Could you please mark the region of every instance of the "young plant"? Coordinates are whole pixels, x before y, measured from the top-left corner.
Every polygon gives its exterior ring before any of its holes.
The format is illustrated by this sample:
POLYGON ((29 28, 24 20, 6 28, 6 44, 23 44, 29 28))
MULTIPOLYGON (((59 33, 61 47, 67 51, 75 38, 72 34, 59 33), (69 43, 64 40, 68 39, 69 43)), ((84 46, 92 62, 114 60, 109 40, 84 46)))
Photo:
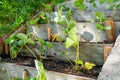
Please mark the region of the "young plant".
POLYGON ((104 14, 105 13, 100 12, 96 12, 95 14, 96 18, 99 22, 96 24, 96 28, 100 30, 110 30, 111 28, 111 26, 104 26, 104 23, 107 19, 104 14))
POLYGON ((96 27, 98 30, 96 36, 96 44, 98 41, 99 32, 104 30, 107 31, 112 29, 112 25, 107 26, 105 25, 104 24, 106 20, 107 22, 107 19, 104 14, 105 13, 100 12, 96 12, 95 15, 96 18, 98 22, 96 25, 96 27))
MULTIPOLYGON (((66 7, 65 7, 62 5, 61 5, 58 10, 59 11, 55 14, 56 18, 55 16, 54 21, 58 26, 59 23, 59 25, 62 30, 64 34, 62 38, 64 39, 68 34, 71 28, 73 28, 75 26, 74 21, 72 18, 72 13, 71 9, 67 8, 67 9, 66 13, 63 12, 64 9, 66 9, 66 7)), ((60 34, 60 32, 58 27, 57 25, 57 30, 59 36, 60 34)), ((62 40, 61 39, 61 41, 62 41, 62 40)))
POLYGON ((84 63, 83 61, 78 58, 80 57, 79 53, 80 55, 79 50, 79 46, 80 36, 77 36, 76 33, 76 27, 73 27, 68 34, 68 38, 67 36, 65 43, 65 46, 67 49, 73 46, 76 50, 76 54, 75 63, 75 67, 74 65, 75 70, 78 70, 83 68, 89 70, 91 69, 96 65, 88 62, 86 62, 84 63))
POLYGON ((83 61, 78 58, 80 57, 79 53, 80 55, 79 50, 79 46, 80 36, 77 36, 76 33, 76 28, 75 27, 71 29, 69 33, 67 38, 66 39, 65 46, 68 50, 68 48, 73 46, 76 50, 76 54, 75 63, 75 70, 80 70, 78 69, 84 68, 90 70, 88 69, 92 69, 93 65, 94 66, 96 65, 88 62, 87 64, 85 61, 85 65, 83 61))
POLYGON ((36 80, 46 80, 46 76, 44 67, 43 66, 42 62, 38 61, 40 60, 35 60, 35 65, 37 69, 38 73, 37 78, 36 76, 36 80))
POLYGON ((78 58, 80 57, 79 53, 80 55, 79 50, 79 46, 80 36, 78 35, 77 37, 76 32, 75 22, 74 19, 72 17, 72 11, 69 9, 67 10, 65 15, 63 15, 63 11, 61 10, 63 10, 63 6, 61 7, 60 8, 56 16, 56 19, 55 20, 57 24, 60 24, 64 33, 65 39, 66 37, 65 45, 66 49, 71 48, 69 47, 74 47, 76 50, 76 57, 74 61, 75 61, 75 65, 72 64, 72 63, 67 56, 67 54, 68 54, 70 53, 66 52, 65 56, 68 61, 74 66, 75 70, 78 70, 84 67, 86 69, 90 69, 94 66, 96 66, 94 64, 90 63, 88 64, 90 64, 88 68, 88 65, 81 60, 78 58))
POLYGON ((43 58, 43 54, 47 51, 48 48, 53 48, 53 45, 47 41, 47 42, 42 39, 39 37, 38 38, 38 42, 39 42, 41 47, 40 48, 40 60, 41 62, 43 58))
POLYGON ((24 35, 26 34, 20 33, 17 34, 15 34, 11 35, 8 39, 7 37, 6 43, 9 44, 10 48, 10 55, 12 59, 16 58, 18 53, 22 50, 20 49, 24 49, 22 48, 24 47, 29 50, 32 55, 36 58, 37 58, 35 54, 33 52, 27 45, 28 44, 32 45, 35 44, 34 40, 28 36, 30 36, 30 34, 24 35))

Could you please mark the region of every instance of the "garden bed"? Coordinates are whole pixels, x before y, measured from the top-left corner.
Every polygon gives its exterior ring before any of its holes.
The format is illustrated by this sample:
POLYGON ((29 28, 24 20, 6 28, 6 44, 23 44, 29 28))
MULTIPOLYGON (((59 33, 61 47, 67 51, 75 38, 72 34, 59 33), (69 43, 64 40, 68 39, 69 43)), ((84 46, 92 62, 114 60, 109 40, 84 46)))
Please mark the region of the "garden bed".
MULTIPOLYGON (((51 76, 49 75, 55 75, 53 74, 57 75, 53 78, 57 78, 55 79, 47 79, 50 80, 58 80, 60 79, 56 79, 60 77, 56 77, 57 76, 63 75, 65 76, 65 75, 67 76, 71 76, 71 79, 72 78, 74 77, 74 79, 72 80, 77 80, 77 78, 80 80, 85 80, 83 79, 88 80, 97 79, 97 77, 98 75, 101 70, 101 66, 97 66, 95 67, 91 70, 84 70, 82 69, 78 71, 75 71, 73 67, 70 63, 62 61, 57 60, 45 59, 43 60, 44 68, 48 71, 46 72, 48 76, 47 77, 47 78, 51 76), (76 77, 74 76, 73 76, 70 75, 76 75, 76 77), (53 73, 48 73, 51 72, 53 73), (82 76, 84 77, 81 77, 82 76)), ((37 74, 36 71, 34 62, 34 58, 28 57, 24 57, 19 55, 18 58, 17 58, 13 60, 12 60, 8 57, 3 57, 2 62, 0 64, 0 68, 4 65, 8 64, 7 65, 8 71, 10 67, 10 71, 9 72, 11 73, 12 71, 12 74, 10 74, 12 76, 21 78, 20 73, 23 73, 21 72, 25 69, 27 69, 29 71, 34 69, 35 71, 28 73, 33 75, 30 75, 30 77, 33 76, 31 77, 36 77, 35 74, 37 74), (17 68, 18 68, 17 73, 19 74, 15 74, 17 68), (22 67, 25 66, 27 67, 22 67), (34 75, 32 74, 35 73, 34 75), (17 75, 18 75, 20 76, 16 76, 17 75), (21 68, 22 70, 20 70, 21 68), (19 67, 16 67, 17 66, 19 67)), ((59 80, 64 80, 63 78, 66 78, 66 80, 69 80, 70 78, 70 77, 67 77, 69 78, 61 76, 60 78, 62 79, 59 80)))
MULTIPOLYGON (((92 43, 81 43, 79 44, 80 48, 80 59, 83 59, 81 60, 86 61, 94 63, 97 65, 103 65, 104 63, 104 59, 107 58, 103 55, 105 55, 104 50, 105 47, 111 47, 112 49, 113 43, 109 44, 111 43, 104 44, 106 43, 98 43, 100 44, 92 43)), ((50 49, 46 49, 48 50, 44 53, 43 53, 45 58, 56 59, 64 61, 68 61, 66 58, 66 57, 70 59, 68 60, 74 61, 75 59, 76 54, 75 53, 75 48, 73 47, 69 48, 69 54, 67 55, 64 54, 66 50, 64 45, 63 42, 51 42, 49 43, 53 44, 54 48, 50 49)), ((40 45, 36 40, 36 45, 29 45, 30 49, 37 55, 39 56, 40 54, 40 45)), ((22 52, 22 56, 24 56, 35 57, 31 54, 29 54, 29 52, 25 47, 21 52, 22 52)))

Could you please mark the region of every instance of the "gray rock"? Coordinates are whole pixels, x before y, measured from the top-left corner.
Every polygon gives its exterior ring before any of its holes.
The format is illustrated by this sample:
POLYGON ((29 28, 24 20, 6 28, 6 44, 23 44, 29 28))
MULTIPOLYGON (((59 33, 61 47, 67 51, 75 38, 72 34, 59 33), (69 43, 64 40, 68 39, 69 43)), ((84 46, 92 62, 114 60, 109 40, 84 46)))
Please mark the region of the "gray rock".
POLYGON ((113 48, 111 52, 103 66, 101 73, 99 75, 97 80, 120 80, 120 35, 119 35, 113 48))

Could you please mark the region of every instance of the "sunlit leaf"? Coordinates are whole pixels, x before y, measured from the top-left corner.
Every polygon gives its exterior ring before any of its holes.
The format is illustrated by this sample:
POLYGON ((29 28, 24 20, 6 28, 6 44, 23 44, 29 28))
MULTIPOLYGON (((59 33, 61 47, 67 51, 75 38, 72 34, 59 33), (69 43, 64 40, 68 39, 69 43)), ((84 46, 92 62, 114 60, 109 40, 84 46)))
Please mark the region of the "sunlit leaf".
POLYGON ((69 39, 70 37, 73 41, 77 42, 76 29, 76 27, 73 27, 70 31, 68 37, 69 35, 69 39))
POLYGON ((96 28, 100 30, 104 30, 104 26, 100 24, 96 24, 96 28))
POLYGON ((83 61, 81 60, 75 60, 75 64, 76 63, 80 65, 83 65, 83 61))
POLYGON ((68 48, 72 46, 72 45, 76 43, 72 40, 73 39, 67 38, 65 43, 65 47, 68 48))
POLYGON ((106 18, 103 12, 96 12, 95 14, 96 18, 102 21, 105 21, 106 19, 106 18))
POLYGON ((105 25, 104 30, 111 30, 113 28, 110 26, 106 26, 105 25))
POLYGON ((87 62, 85 62, 85 65, 84 65, 87 70, 88 70, 92 69, 95 65, 96 66, 95 64, 87 62))
POLYGON ((46 75, 45 70, 43 66, 42 62, 41 62, 37 60, 35 60, 35 65, 38 72, 37 80, 46 80, 46 75))
POLYGON ((84 0, 75 0, 74 2, 74 6, 81 10, 83 10, 87 9, 87 6, 84 5, 84 0))

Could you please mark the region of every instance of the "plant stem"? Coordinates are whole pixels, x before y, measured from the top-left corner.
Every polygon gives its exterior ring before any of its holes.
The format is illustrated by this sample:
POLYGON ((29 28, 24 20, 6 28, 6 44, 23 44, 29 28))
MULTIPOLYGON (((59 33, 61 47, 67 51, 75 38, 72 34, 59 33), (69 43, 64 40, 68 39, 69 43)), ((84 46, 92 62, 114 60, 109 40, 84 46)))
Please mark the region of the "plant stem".
POLYGON ((40 60, 42 63, 42 50, 40 53, 40 60))
POLYGON ((72 66, 74 67, 73 63, 71 62, 69 58, 65 55, 65 57, 72 66))
POLYGON ((30 51, 33 56, 37 59, 37 57, 29 47, 25 44, 25 47, 30 51))
MULTIPOLYGON (((78 41, 76 48, 76 59, 74 60, 79 61, 79 43, 78 41)), ((79 64, 75 62, 75 69, 78 70, 78 66, 79 64)))
POLYGON ((98 38, 100 30, 97 30, 96 37, 96 43, 98 43, 99 39, 98 38))
POLYGON ((76 51, 77 51, 76 54, 76 60, 79 60, 79 44, 77 44, 76 51))
POLYGON ((9 80, 11 80, 11 78, 7 67, 6 69, 9 80))

